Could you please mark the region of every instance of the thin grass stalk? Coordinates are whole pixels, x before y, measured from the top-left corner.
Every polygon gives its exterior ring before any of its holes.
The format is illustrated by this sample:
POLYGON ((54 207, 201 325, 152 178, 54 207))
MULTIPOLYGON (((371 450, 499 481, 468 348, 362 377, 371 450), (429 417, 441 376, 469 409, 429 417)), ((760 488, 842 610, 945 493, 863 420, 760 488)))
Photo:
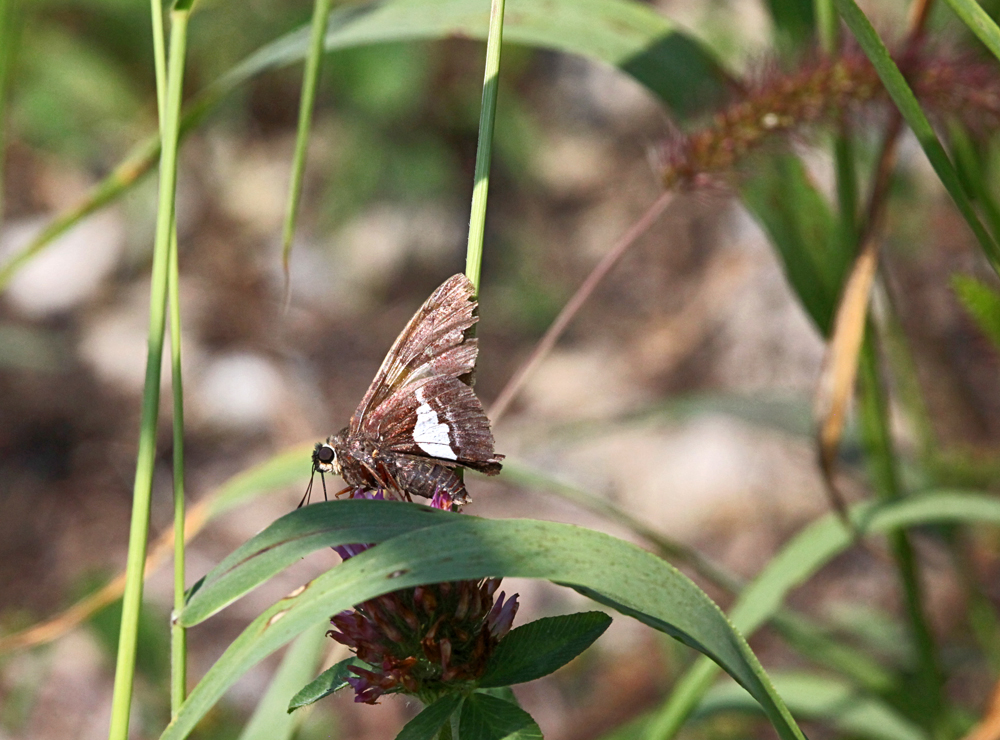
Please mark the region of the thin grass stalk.
POLYGON ((485 68, 471 210, 466 262, 466 274, 478 294, 480 281, 488 189, 497 101, 505 0, 492 0, 487 44, 485 68))
MULTIPOLYGON (((301 461, 311 450, 314 444, 310 443, 291 448, 260 464, 236 475, 220 486, 204 496, 186 512, 184 534, 187 544, 200 533, 209 522, 238 506, 244 505, 255 496, 301 481, 301 461)), ((123 594, 126 574, 124 570, 98 590, 89 594, 58 614, 17 632, 0 635, 0 658, 9 654, 47 644, 62 637, 101 610, 118 600, 123 594)), ((150 550, 145 563, 144 572, 147 579, 159 569, 173 552, 173 528, 164 531, 150 550)))
POLYGON ((18 44, 19 26, 14 16, 16 11, 15 4, 18 0, 0 0, 0 229, 2 229, 4 213, 4 196, 6 139, 7 103, 15 55, 15 50, 18 44))
MULTIPOLYGON (((181 360, 181 320, 180 316, 178 248, 175 218, 170 238, 170 259, 168 279, 168 301, 170 316, 173 413, 173 490, 174 512, 173 522, 174 534, 174 593, 173 616, 179 614, 185 604, 185 515, 184 411, 181 360)), ((187 661, 186 646, 186 628, 175 622, 171 623, 171 716, 175 718, 186 696, 187 661)))
POLYGON ((957 122, 953 122, 948 126, 949 142, 959 169, 959 173, 967 184, 971 195, 980 206, 983 214, 993 233, 1000 234, 1000 209, 988 185, 980 164, 981 154, 977 152, 974 145, 964 128, 957 122))
POLYGON ((332 0, 315 0, 308 53, 306 60, 301 93, 297 132, 282 239, 282 259, 287 291, 289 276, 289 261, 301 197, 309 138, 317 86, 320 73, 324 49, 324 38, 332 0))
POLYGON ((560 312, 533 349, 531 353, 503 388, 489 410, 489 416, 495 425, 505 414, 533 371, 550 352, 560 337, 599 284, 620 260, 630 246, 651 228, 675 197, 675 191, 665 191, 625 233, 594 268, 560 312))
POLYGON ((944 0, 962 21, 990 51, 1000 61, 1000 29, 984 8, 975 0, 944 0))
MULTIPOLYGON (((927 706, 930 719, 928 729, 932 737, 947 738, 945 713, 944 678, 937 655, 937 650, 924 609, 922 589, 914 551, 907 532, 901 528, 890 534, 888 539, 902 583, 906 611, 911 634, 918 660, 918 667, 924 694, 920 699, 927 706)), ((869 332, 862 349, 860 360, 861 400, 861 426, 872 478, 877 495, 884 500, 894 500, 902 497, 903 492, 899 477, 888 417, 889 411, 883 390, 877 353, 869 332)))
MULTIPOLYGON (((143 574, 148 535, 159 404, 160 376, 164 341, 170 243, 173 227, 177 164, 178 136, 187 30, 190 4, 182 9, 171 12, 171 35, 167 73, 166 106, 163 122, 159 196, 151 282, 150 313, 146 374, 143 398, 126 571, 126 576, 112 704, 109 740, 127 740, 135 666, 138 621, 143 591, 143 574)), ((153 19, 160 11, 158 0, 152 0, 153 19)))
MULTIPOLYGON (((168 269, 168 305, 170 313, 173 420, 173 490, 174 508, 173 527, 174 597, 173 614, 178 614, 184 606, 185 590, 185 506, 183 386, 181 368, 181 327, 179 301, 179 263, 175 212, 172 218, 170 241, 170 257, 168 269)), ((170 688, 171 716, 175 718, 186 695, 186 627, 172 622, 170 642, 171 667, 170 688)), ((167 77, 163 15, 154 5, 152 12, 153 37, 159 124, 164 131, 167 105, 167 77)))
POLYGON ((843 120, 834 142, 834 155, 837 199, 841 226, 849 243, 858 243, 859 234, 858 213, 859 194, 857 173, 855 164, 853 140, 843 120))
POLYGON ((833 6, 832 0, 814 0, 814 5, 817 33, 821 50, 828 55, 834 54, 839 44, 839 18, 833 6))
MULTIPOLYGON (((992 268, 1000 276, 1000 244, 996 242, 997 235, 993 235, 984 227, 972 205, 954 165, 949 157, 910 87, 867 17, 854 0, 834 0, 838 13, 848 26, 864 52, 871 62, 900 114, 913 132, 940 180, 952 198, 959 211, 974 234, 992 268)), ((914 4, 920 15, 925 17, 930 4, 929 0, 914 4)))

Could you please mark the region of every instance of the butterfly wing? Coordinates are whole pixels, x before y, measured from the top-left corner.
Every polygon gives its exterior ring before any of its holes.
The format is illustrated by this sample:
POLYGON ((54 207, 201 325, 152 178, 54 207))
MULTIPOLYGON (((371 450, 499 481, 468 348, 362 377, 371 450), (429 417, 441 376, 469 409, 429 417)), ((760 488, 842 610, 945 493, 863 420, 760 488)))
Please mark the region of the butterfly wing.
POLYGON ((478 319, 475 315, 474 287, 464 275, 458 273, 444 282, 420 308, 394 343, 351 421, 351 433, 377 438, 383 448, 396 452, 435 458, 447 464, 459 464, 492 474, 499 472, 501 456, 495 456, 489 422, 472 388, 462 379, 473 372, 479 346, 474 338, 466 338, 465 333, 478 319))

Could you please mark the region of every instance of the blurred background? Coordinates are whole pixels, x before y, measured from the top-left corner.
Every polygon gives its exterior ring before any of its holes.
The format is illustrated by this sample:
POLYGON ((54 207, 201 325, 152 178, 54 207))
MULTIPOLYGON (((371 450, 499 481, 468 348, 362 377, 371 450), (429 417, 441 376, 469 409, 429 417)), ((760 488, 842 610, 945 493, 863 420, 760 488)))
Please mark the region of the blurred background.
MULTIPOLYGON (((344 426, 397 333, 435 286, 463 268, 482 79, 483 44, 451 39, 346 50, 325 58, 286 307, 280 243, 298 110, 301 64, 266 73, 237 89, 186 139, 181 153, 178 201, 189 498, 196 502, 232 476, 292 445, 319 440, 344 426)), ((767 236, 732 194, 720 188, 679 197, 606 279, 494 429, 499 453, 598 495, 744 576, 753 576, 793 532, 828 508, 812 439, 811 405, 825 344, 790 288, 767 236)), ((118 201, 83 221, 25 266, 0 297, 0 632, 9 633, 55 614, 124 568, 144 369, 156 182, 149 176, 118 201)), ((659 194, 658 155, 676 125, 659 100, 619 70, 578 57, 512 46, 504 50, 483 270, 478 391, 487 408, 597 261, 659 194)), ((21 31, 7 100, 0 261, 16 253, 56 215, 73 206, 157 125, 148 5, 124 0, 37 0, 14 8, 21 31)), ((996 353, 962 309, 946 278, 955 271, 983 274, 983 258, 913 139, 904 139, 886 232, 885 273, 910 344, 917 379, 952 484, 995 485, 1000 403, 996 353)), ((551 740, 601 737, 657 705, 692 657, 686 649, 623 617, 593 649, 561 671, 515 692, 551 740)), ((0 655, 0 739, 103 738, 110 706, 118 618, 112 605, 52 644, 0 655)), ((863 549, 840 558, 791 600, 800 609, 883 647, 887 661, 899 660, 899 600, 891 564, 863 549)), ((192 21, 186 89, 194 94, 263 44, 309 21, 311 3, 247 1, 238 8, 206 1, 192 21)), ((753 0, 665 0, 649 4, 709 46, 731 72, 753 76, 771 62, 776 31, 767 4, 753 0)), ((941 549, 925 542, 920 549, 933 624, 957 665, 951 690, 976 706, 989 691, 987 662, 970 645, 964 602, 941 549)), ((148 584, 133 736, 156 737, 167 718, 169 574, 163 567, 148 584)), ((192 543, 187 564, 192 582, 248 537, 296 505, 309 475, 307 451, 299 483, 225 514, 192 543)), ((316 554, 190 634, 194 681, 255 614, 291 589, 338 562, 333 552, 316 554)), ((492 517, 531 517, 579 523, 642 542, 629 530, 546 492, 475 477, 469 513, 492 517)), ((391 738, 416 708, 397 698, 369 708, 340 695, 314 706, 299 738, 391 738)), ((278 663, 275 657, 249 673, 197 733, 199 738, 236 738, 278 663)), ((521 593, 519 622, 585 607, 584 598, 549 584, 518 580, 504 585, 521 593)), ((154 538, 170 524, 170 401, 164 396, 152 521, 154 538)), ((696 737, 771 737, 764 721, 742 716, 693 727, 696 737)), ((1000 545, 984 535, 977 566, 993 606, 1000 605, 1000 545)), ((833 189, 830 156, 806 137, 792 143, 821 189, 833 189)), ((798 658, 765 629, 752 643, 769 669, 796 668, 798 658)), ((844 452, 849 497, 865 495, 857 442, 850 430, 844 452)), ((882 28, 893 29, 906 17, 904 3, 879 2, 868 8, 882 28)), ((904 454, 916 445, 914 430, 901 421, 896 428, 904 454)), ((811 737, 836 736, 816 726, 811 737)))

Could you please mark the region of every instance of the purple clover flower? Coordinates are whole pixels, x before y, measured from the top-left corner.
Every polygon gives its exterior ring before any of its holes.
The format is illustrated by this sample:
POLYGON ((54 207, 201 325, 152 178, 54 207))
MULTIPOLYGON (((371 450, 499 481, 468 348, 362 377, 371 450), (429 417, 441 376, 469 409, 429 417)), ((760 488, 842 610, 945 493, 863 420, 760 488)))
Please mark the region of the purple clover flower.
MULTIPOLYGON (((472 581, 445 582, 396 591, 362 603, 331 618, 333 628, 327 634, 353 651, 370 669, 351 666, 354 675, 346 680, 355 689, 355 702, 374 704, 384 694, 403 693, 417 696, 426 703, 446 693, 463 689, 481 676, 497 644, 510 630, 519 605, 516 594, 507 599, 504 591, 495 597, 501 578, 488 578, 472 581)), ((373 546, 369 544, 350 544, 333 548, 346 560, 373 546)), ((439 492, 429 501, 432 507, 447 510, 458 510, 450 498, 439 492)), ((353 489, 350 498, 384 499, 384 492, 353 489)))

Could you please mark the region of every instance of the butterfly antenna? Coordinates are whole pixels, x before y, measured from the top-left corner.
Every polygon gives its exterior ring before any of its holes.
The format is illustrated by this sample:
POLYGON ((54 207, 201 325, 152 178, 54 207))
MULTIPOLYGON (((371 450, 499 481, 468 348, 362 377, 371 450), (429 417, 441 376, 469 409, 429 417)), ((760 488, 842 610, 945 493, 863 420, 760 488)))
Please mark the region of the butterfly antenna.
POLYGON ((325 484, 325 477, 321 472, 321 480, 323 488, 324 496, 324 501, 329 501, 325 484))
MULTIPOLYGON (((316 470, 314 469, 309 482, 306 490, 300 502, 296 508, 300 508, 304 505, 308 503, 313 485, 314 478, 316 470)), ((324 484, 324 490, 325 488, 325 482, 324 484)))

